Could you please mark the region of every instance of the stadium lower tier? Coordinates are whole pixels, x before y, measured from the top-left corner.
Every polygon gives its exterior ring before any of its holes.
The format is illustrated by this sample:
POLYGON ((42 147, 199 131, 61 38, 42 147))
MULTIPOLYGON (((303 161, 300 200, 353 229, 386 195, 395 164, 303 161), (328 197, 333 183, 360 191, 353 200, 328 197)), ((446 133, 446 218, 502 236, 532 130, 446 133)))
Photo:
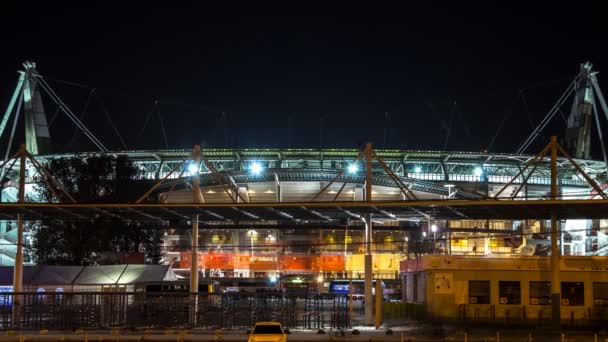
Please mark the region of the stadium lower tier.
MULTIPOLYGON (((289 274, 320 274, 327 278, 363 278, 364 272, 364 254, 326 254, 318 255, 296 254, 280 254, 274 253, 250 255, 245 253, 211 252, 198 253, 198 267, 205 276, 216 277, 262 277, 283 276, 289 274)), ((405 258, 402 254, 378 253, 373 255, 373 272, 375 278, 392 279, 398 277, 400 261, 405 258)), ((180 252, 179 269, 190 269, 192 257, 190 252, 180 252)))

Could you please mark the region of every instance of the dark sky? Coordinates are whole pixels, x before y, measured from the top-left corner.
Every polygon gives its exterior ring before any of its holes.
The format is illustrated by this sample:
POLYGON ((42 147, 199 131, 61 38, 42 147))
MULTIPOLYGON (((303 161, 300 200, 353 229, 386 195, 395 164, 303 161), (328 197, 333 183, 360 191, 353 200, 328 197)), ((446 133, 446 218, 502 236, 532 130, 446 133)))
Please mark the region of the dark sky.
MULTIPOLYGON (((140 136, 145 119, 157 99, 171 148, 187 148, 198 142, 211 147, 356 147, 369 140, 377 147, 424 149, 514 151, 555 102, 577 72, 579 63, 589 59, 599 71, 608 70, 607 32, 604 20, 605 11, 580 1, 568 8, 555 4, 534 8, 531 1, 521 4, 506 1, 504 6, 459 3, 451 8, 436 2, 423 7, 378 7, 367 4, 321 2, 313 6, 296 6, 291 2, 274 5, 260 1, 221 7, 186 5, 174 2, 132 4, 104 2, 63 5, 54 1, 42 6, 13 1, 3 3, 0 18, 3 45, 0 51, 0 104, 4 110, 17 78, 16 71, 24 59, 36 60, 39 70, 76 113, 81 115, 91 88, 97 88, 83 120, 107 146, 119 150, 120 144, 103 111, 104 106, 130 148, 164 148, 158 117, 154 114, 140 136), (502 121, 502 131, 491 144, 502 121)), ((51 128, 56 150, 89 150, 93 148, 82 135, 73 139, 74 127, 60 114, 51 128)), ((559 116, 544 134, 563 134, 564 121, 559 116)), ((47 103, 48 119, 53 116, 56 107, 47 103)), ((606 90, 608 79, 598 76, 606 90)))

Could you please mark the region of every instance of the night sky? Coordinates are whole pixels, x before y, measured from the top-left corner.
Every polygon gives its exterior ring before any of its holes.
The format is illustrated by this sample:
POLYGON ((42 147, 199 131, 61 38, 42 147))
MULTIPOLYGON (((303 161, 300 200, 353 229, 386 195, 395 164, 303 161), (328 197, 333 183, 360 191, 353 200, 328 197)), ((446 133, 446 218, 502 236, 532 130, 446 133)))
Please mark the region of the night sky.
MULTIPOLYGON (((84 122, 111 150, 122 147, 104 112, 104 107, 130 149, 152 149, 165 147, 158 118, 154 112, 142 133, 142 128, 157 99, 170 148, 188 148, 197 142, 209 147, 253 148, 258 147, 355 148, 370 140, 378 148, 431 149, 513 152, 552 106, 578 71, 578 64, 589 59, 599 71, 608 74, 605 11, 584 2, 568 7, 531 7, 532 2, 521 4, 506 1, 504 6, 459 3, 451 8, 437 2, 426 7, 378 7, 349 3, 329 8, 324 1, 309 7, 286 2, 279 6, 260 1, 221 7, 175 5, 158 7, 153 1, 135 5, 107 2, 64 5, 55 2, 39 5, 12 1, 4 2, 0 14, 2 45, 0 52, 0 104, 3 111, 17 79, 16 71, 25 59, 35 60, 41 73, 77 115, 81 115, 91 89, 96 88, 84 117, 84 122)), ((74 128, 63 115, 58 115, 51 128, 55 151, 93 150, 92 146, 82 135, 74 137, 74 128)), ((563 134, 564 120, 559 115, 543 135, 563 134)), ((47 117, 53 117, 56 107, 47 101, 47 117)), ((599 73, 600 85, 608 90, 608 78, 599 73)), ((599 158, 599 145, 595 144, 593 154, 599 158)), ((529 152, 540 149, 540 141, 529 152)))

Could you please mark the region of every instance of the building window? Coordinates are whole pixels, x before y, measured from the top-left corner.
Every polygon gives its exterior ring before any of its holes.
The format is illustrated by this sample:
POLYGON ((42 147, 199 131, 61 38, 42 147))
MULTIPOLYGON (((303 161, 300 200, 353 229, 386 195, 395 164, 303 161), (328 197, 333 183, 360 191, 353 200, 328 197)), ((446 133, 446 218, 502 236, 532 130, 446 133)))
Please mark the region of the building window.
POLYGON ((490 304, 490 281, 469 281, 469 304, 490 304))
POLYGON ((561 304, 565 306, 580 306, 584 305, 584 283, 580 282, 561 282, 561 304))
POLYGON ((551 305, 551 283, 547 281, 531 281, 529 284, 529 290, 530 294, 529 299, 529 305, 551 305))
POLYGON ((517 305, 521 304, 521 287, 519 281, 499 281, 499 303, 502 304, 517 304, 517 305))
POLYGON ((594 305, 601 306, 608 306, 608 282, 594 282, 593 287, 594 305))

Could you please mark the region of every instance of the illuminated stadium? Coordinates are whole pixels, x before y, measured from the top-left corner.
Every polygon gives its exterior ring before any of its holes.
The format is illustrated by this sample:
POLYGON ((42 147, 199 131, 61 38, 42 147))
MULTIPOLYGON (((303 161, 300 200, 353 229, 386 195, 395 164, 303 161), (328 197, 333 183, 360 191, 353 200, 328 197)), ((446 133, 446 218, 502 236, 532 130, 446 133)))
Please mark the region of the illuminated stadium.
MULTIPOLYGON (((138 165, 142 177, 165 181, 151 194, 160 203, 256 203, 369 202, 370 216, 363 217, 345 207, 339 209, 345 214, 338 220, 312 208, 301 205, 302 216, 296 218, 285 212, 275 212, 282 220, 260 220, 254 213, 234 207, 230 218, 210 208, 205 218, 201 218, 199 244, 193 243, 191 228, 188 224, 168 222, 165 226, 163 261, 187 277, 191 264, 191 245, 198 245, 198 268, 204 277, 275 279, 292 275, 310 279, 363 278, 366 218, 373 223, 372 241, 374 278, 394 279, 398 277, 401 261, 421 254, 444 254, 478 256, 545 255, 548 244, 546 220, 525 219, 499 220, 477 220, 453 207, 451 217, 413 209, 409 215, 394 215, 375 207, 375 203, 429 200, 482 200, 491 198, 520 201, 547 199, 550 191, 551 173, 549 160, 536 157, 537 150, 523 153, 531 143, 524 143, 517 153, 505 154, 474 152, 373 149, 372 145, 359 149, 201 149, 201 162, 192 160, 193 150, 108 151, 63 103, 31 64, 26 64, 12 102, 7 109, 0 132, 3 136, 9 133, 10 115, 22 106, 26 124, 26 148, 42 163, 54 158, 74 157, 71 153, 48 153, 44 147, 51 138, 41 97, 50 95, 52 101, 73 120, 99 148, 97 153, 127 156, 138 165), (194 189, 199 183, 201 197, 197 199, 194 189)), ((601 93, 594 91, 591 69, 585 64, 567 92, 575 98, 565 142, 575 161, 587 175, 603 187, 606 179, 606 161, 589 159, 589 136, 593 124, 588 93, 601 97, 601 93)), ((608 224, 602 220, 581 219, 564 221, 561 247, 563 255, 608 255, 608 239, 603 230, 608 224)), ((566 157, 557 158, 557 175, 562 199, 588 198, 599 195, 566 157)), ((0 236, 2 266, 14 263, 16 234, 12 221, 2 221, 0 236)), ((2 202, 17 202, 18 165, 3 177, 2 202)), ((30 183, 35 171, 28 160, 26 176, 30 183)), ((29 199, 38 197, 29 183, 26 187, 29 199)), ((560 106, 569 98, 562 96, 560 106)))

